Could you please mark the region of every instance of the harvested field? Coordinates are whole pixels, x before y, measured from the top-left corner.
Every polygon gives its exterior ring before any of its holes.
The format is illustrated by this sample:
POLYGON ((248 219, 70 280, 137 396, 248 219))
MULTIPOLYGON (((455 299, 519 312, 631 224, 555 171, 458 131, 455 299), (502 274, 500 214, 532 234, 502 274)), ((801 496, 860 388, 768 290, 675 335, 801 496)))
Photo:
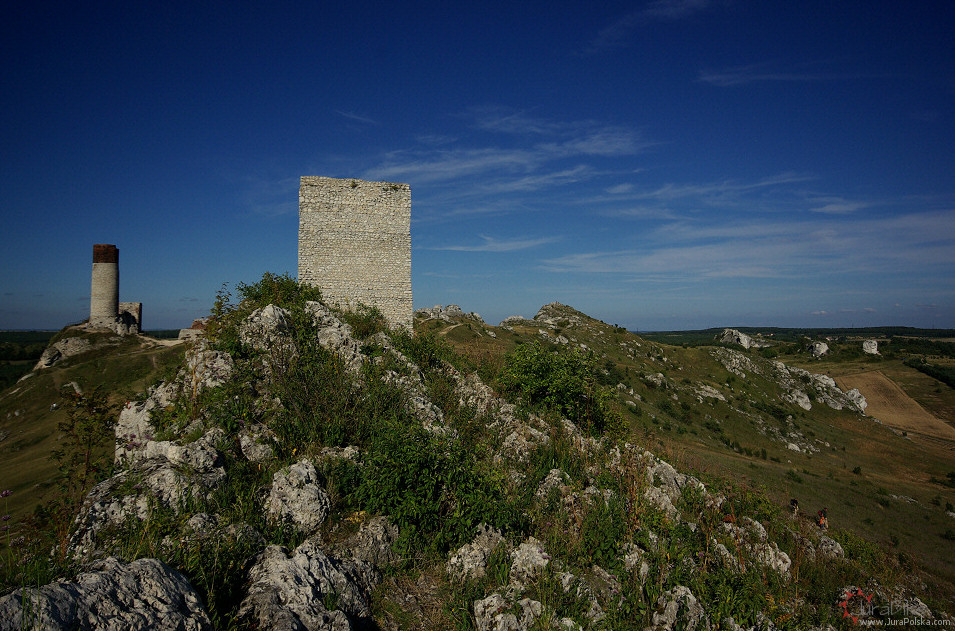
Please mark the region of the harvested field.
POLYGON ((927 438, 932 442, 937 444, 939 439, 950 442, 955 446, 955 429, 927 411, 903 391, 899 386, 880 371, 869 371, 834 378, 842 390, 856 388, 864 395, 868 403, 866 413, 878 419, 890 427, 927 438))

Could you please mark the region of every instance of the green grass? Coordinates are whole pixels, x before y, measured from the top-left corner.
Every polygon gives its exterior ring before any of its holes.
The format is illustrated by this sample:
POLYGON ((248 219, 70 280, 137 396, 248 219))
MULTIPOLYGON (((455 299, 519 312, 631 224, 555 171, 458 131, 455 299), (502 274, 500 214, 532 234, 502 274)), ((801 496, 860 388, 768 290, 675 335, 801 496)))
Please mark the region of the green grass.
MULTIPOLYGON (((951 601, 955 571, 947 506, 955 502, 955 490, 943 483, 954 468, 945 453, 928 451, 867 419, 814 402, 809 412, 783 400, 779 385, 755 375, 730 375, 706 347, 649 341, 565 307, 555 309, 561 320, 543 341, 536 324, 507 330, 474 322, 418 322, 418 335, 392 334, 393 344, 422 368, 422 384, 443 414, 449 433, 429 433, 405 409, 405 395, 382 379, 388 369, 407 376, 410 371, 369 340, 383 326, 373 309, 341 315, 366 342, 361 351, 375 360, 357 375, 317 344, 302 305, 319 294, 285 276, 266 275, 259 283, 238 286, 238 302, 220 291, 210 328, 213 345, 232 354, 237 367, 233 379, 155 417, 171 438, 192 419, 223 429, 227 482, 209 497, 191 501, 178 512, 157 506, 147 520, 131 522, 113 534, 113 548, 125 557, 156 556, 184 571, 206 601, 218 629, 233 626, 245 562, 257 546, 234 538, 190 539, 184 536, 184 521, 197 512, 217 512, 224 525, 248 523, 269 542, 295 546, 305 534, 267 523, 258 499, 278 468, 330 446, 358 445, 363 465, 332 459, 321 466, 334 505, 322 536, 327 541, 342 541, 367 514, 384 513, 399 526, 401 565, 388 576, 394 589, 441 595, 448 604, 429 621, 432 628, 472 629, 472 602, 507 584, 509 559, 503 546, 492 555, 487 576, 473 583, 452 586, 441 569, 449 551, 469 540, 479 522, 499 526, 512 547, 533 534, 556 559, 527 592, 551 613, 584 623, 585 602, 560 587, 558 570, 596 579, 595 564, 614 574, 618 592, 598 595, 610 629, 647 628, 658 596, 678 584, 689 585, 715 620, 729 614, 746 627, 755 624, 760 611, 785 630, 840 622, 832 598, 845 584, 862 584, 872 576, 884 585, 917 584, 934 606, 951 601), (626 422, 625 439, 655 452, 727 498, 720 510, 706 504, 702 493, 688 491, 677 501, 685 521, 674 523, 643 497, 647 475, 639 466, 610 468, 612 435, 603 449, 582 450, 563 428, 559 417, 589 392, 608 392, 607 406, 626 422), (504 436, 458 400, 447 361, 458 370, 475 369, 516 403, 523 419, 536 412, 549 439, 519 463, 497 454, 504 436), (716 538, 737 556, 748 554, 721 528, 724 521, 747 516, 759 519, 795 564, 789 581, 755 564, 736 574, 721 565, 710 544, 716 538), (237 326, 252 309, 278 299, 290 310, 296 354, 263 353, 240 343, 237 326), (811 516, 826 506, 835 537, 848 552, 845 561, 812 563, 802 558, 796 534, 812 531, 811 516), (281 437, 274 460, 256 465, 239 457, 234 442, 243 425, 264 422, 281 437), (640 542, 652 570, 644 583, 621 567, 621 545, 640 542), (546 359, 570 357, 582 360, 557 367, 576 381, 512 361, 530 348, 546 359), (554 467, 566 472, 569 503, 557 490, 538 500, 537 486, 554 467), (799 453, 785 448, 789 431, 820 449, 814 453, 799 453), (782 515, 794 496, 804 512, 795 522, 782 515), (725 401, 699 395, 703 385, 719 390, 725 401), (583 499, 591 484, 612 494, 583 499), (180 543, 171 549, 158 544, 167 536, 180 543), (929 571, 916 580, 910 574, 918 567, 929 571)), ((144 347, 132 338, 63 362, 3 392, 0 402, 0 488, 13 491, 0 507, 20 524, 38 501, 51 497, 52 464, 44 456, 57 443, 53 430, 64 412, 49 408, 69 382, 108 389, 117 403, 137 397, 181 360, 182 347, 144 347)), ((815 371, 875 366, 924 385, 929 378, 893 358, 869 358, 839 351, 823 363, 804 362, 815 371)), ((388 593, 378 592, 375 611, 403 621, 388 593)), ((46 567, 31 574, 38 582, 63 569, 46 567)), ((919 396, 938 394, 921 385, 919 396)))

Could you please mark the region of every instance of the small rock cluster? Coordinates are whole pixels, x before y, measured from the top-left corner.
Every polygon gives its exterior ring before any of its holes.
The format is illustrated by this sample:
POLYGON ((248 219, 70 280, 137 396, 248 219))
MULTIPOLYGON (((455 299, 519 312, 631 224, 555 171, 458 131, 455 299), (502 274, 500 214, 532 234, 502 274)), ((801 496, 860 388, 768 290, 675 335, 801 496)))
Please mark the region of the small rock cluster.
POLYGON ((484 324, 484 321, 478 313, 474 312, 464 312, 459 305, 454 304, 450 304, 445 307, 441 305, 436 305, 431 308, 422 308, 415 311, 413 315, 417 318, 434 319, 450 322, 456 319, 469 319, 484 324))

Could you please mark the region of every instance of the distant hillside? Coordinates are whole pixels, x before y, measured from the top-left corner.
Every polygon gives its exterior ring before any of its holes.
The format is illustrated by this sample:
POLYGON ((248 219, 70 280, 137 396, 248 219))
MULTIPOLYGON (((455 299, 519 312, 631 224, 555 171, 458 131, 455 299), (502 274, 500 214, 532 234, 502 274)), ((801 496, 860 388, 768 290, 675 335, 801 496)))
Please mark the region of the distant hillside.
MULTIPOLYGON (((955 329, 930 329, 896 326, 848 328, 795 328, 773 327, 730 327, 750 335, 757 335, 780 342, 797 342, 804 338, 815 339, 887 339, 896 338, 955 339, 955 329)), ((725 328, 711 328, 699 330, 639 332, 638 335, 647 340, 677 345, 684 344, 696 345, 712 343, 722 332, 725 328)))

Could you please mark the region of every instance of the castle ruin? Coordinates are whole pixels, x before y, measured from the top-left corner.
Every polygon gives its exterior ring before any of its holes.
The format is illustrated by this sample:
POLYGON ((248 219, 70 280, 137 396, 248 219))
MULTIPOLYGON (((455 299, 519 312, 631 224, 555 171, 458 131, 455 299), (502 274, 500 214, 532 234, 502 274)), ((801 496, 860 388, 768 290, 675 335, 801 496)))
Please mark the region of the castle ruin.
POLYGON ((411 192, 408 184, 308 176, 303 176, 300 183, 299 216, 298 281, 318 287, 327 301, 352 309, 361 304, 378 307, 391 326, 411 328, 413 315, 411 281, 411 245, 410 232, 411 192))
POLYGON ((136 334, 141 333, 142 303, 119 302, 119 250, 114 244, 93 244, 93 264, 91 277, 90 314, 87 327, 91 329, 109 329, 121 335, 136 334))

